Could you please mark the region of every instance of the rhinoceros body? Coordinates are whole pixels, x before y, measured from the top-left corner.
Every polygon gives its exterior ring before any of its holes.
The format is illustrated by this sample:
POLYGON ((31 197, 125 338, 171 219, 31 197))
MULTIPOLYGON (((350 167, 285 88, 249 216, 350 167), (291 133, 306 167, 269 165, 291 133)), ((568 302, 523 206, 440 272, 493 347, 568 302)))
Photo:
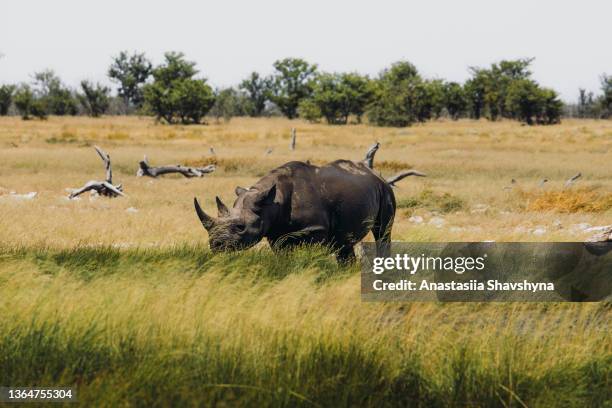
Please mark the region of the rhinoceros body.
POLYGON ((248 189, 236 188, 237 198, 232 208, 228 209, 217 197, 219 218, 212 218, 203 211, 195 199, 196 211, 205 228, 209 231, 210 245, 213 250, 236 249, 246 248, 266 238, 273 248, 282 248, 309 243, 316 243, 330 246, 337 251, 338 260, 345 261, 354 257, 353 247, 371 231, 380 249, 385 248, 389 241, 396 207, 394 194, 390 185, 375 173, 364 163, 345 160, 338 160, 321 167, 297 161, 287 163, 273 170, 248 189))

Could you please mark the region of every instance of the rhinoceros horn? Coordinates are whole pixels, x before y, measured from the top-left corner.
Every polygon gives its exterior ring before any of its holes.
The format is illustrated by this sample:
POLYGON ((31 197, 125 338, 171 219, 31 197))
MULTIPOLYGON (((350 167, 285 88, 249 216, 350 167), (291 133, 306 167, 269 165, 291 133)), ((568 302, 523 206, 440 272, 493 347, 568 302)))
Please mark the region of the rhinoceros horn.
POLYGON ((217 195, 216 200, 216 201, 218 212, 218 217, 228 217, 230 214, 230 212, 226 205, 222 202, 220 198, 217 195))
POLYGON ((204 211, 199 204, 198 200, 194 196, 194 204, 196 212, 202 224, 206 230, 209 230, 215 225, 216 221, 215 219, 207 215, 204 211))

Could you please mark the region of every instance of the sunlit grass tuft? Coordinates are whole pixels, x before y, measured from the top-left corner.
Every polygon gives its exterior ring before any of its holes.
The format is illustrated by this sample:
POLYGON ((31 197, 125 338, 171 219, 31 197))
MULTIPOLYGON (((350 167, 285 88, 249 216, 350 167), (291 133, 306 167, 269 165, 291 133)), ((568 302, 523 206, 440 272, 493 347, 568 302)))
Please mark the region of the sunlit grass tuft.
POLYGON ((526 205, 526 210, 535 212, 540 211, 552 211, 562 213, 566 213, 589 212, 593 213, 604 212, 612 210, 612 193, 599 191, 595 189, 585 188, 579 188, 575 189, 568 189, 557 191, 521 191, 520 194, 526 205))
POLYGON ((417 196, 402 199, 397 202, 397 207, 401 209, 414 210, 420 208, 443 213, 449 213, 458 211, 464 209, 466 204, 464 200, 447 192, 441 193, 437 193, 429 189, 424 189, 417 196))

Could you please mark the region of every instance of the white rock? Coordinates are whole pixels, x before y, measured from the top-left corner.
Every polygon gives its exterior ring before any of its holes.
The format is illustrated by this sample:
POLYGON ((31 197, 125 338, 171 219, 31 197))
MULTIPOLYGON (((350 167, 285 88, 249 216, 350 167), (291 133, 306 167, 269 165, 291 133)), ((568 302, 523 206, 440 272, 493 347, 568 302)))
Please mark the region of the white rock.
POLYGON ((538 236, 539 236, 543 235, 547 233, 547 230, 543 227, 536 227, 536 228, 532 230, 532 234, 538 236))
POLYGON ((113 243, 112 246, 114 248, 120 249, 125 248, 129 248, 133 245, 131 243, 121 242, 119 243, 113 243))
POLYGON ((587 233, 601 233, 607 231, 607 230, 612 228, 612 225, 608 225, 606 226, 595 226, 588 228, 584 229, 584 232, 587 233))
POLYGON ((424 222, 423 217, 419 216, 412 216, 408 219, 410 223, 420 224, 424 222))
POLYGON ((470 212, 473 214, 478 214, 485 213, 489 208, 489 206, 485 204, 476 204, 471 210, 470 212))
POLYGON ((574 224, 570 227, 572 231, 577 232, 582 232, 586 230, 591 227, 591 224, 587 223, 581 223, 577 224, 574 224))
POLYGON ((429 220, 429 224, 434 226, 437 228, 442 228, 446 221, 441 217, 434 217, 429 220))
POLYGON ((35 192, 31 192, 23 194, 18 194, 14 192, 11 192, 9 195, 11 198, 19 200, 30 200, 34 199, 37 195, 39 193, 35 192))
POLYGON ((126 209, 126 212, 133 213, 137 213, 139 210, 133 207, 130 207, 126 209))

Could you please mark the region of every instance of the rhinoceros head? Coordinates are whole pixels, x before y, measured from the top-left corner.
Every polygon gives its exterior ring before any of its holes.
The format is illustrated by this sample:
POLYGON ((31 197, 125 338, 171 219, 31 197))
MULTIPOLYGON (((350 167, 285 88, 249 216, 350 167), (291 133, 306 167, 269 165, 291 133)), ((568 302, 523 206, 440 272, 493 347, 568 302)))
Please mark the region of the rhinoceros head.
POLYGON ((217 196, 216 201, 218 212, 218 218, 210 217, 200 206, 196 198, 193 199, 196 212, 204 228, 208 231, 210 248, 214 251, 234 250, 245 249, 258 243, 263 237, 270 225, 270 213, 269 209, 274 202, 276 194, 276 184, 266 190, 248 189, 241 189, 233 208, 229 209, 217 196))

